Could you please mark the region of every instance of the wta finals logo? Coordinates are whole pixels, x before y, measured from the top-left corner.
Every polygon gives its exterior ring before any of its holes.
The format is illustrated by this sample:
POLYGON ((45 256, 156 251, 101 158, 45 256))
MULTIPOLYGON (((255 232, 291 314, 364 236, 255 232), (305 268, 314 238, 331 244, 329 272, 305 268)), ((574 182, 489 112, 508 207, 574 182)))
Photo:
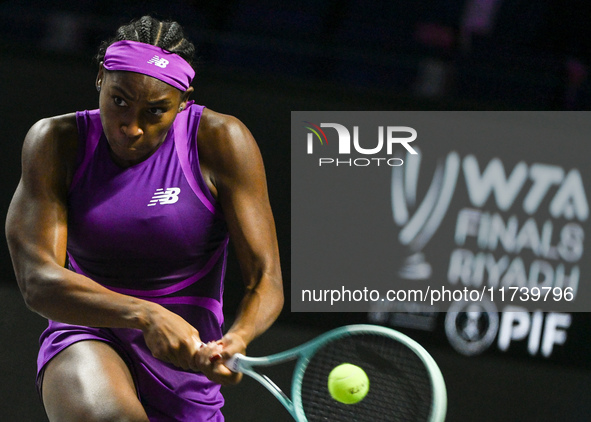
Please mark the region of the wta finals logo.
POLYGON ((391 194, 393 217, 396 224, 400 227, 399 238, 400 243, 408 248, 410 254, 405 260, 398 273, 401 278, 412 280, 424 280, 430 278, 432 273, 431 265, 426 261, 422 250, 438 229, 449 207, 455 189, 460 167, 460 156, 455 152, 449 152, 446 158, 438 161, 431 183, 421 203, 417 205, 417 191, 418 179, 421 162, 421 154, 407 154, 404 167, 393 167, 392 175, 391 194), (410 214, 414 209, 414 214, 410 214))

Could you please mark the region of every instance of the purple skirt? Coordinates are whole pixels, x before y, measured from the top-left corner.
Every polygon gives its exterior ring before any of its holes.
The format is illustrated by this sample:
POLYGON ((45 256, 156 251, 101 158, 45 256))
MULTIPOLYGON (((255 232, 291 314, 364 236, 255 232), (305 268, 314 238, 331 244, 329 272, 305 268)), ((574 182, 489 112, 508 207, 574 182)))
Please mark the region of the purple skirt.
POLYGON ((216 421, 224 421, 221 409, 224 403, 219 384, 212 382, 203 374, 183 370, 153 357, 146 345, 141 331, 134 329, 114 329, 79 326, 49 321, 49 326, 40 336, 40 349, 37 362, 37 388, 40 393, 43 371, 47 363, 62 350, 78 341, 95 340, 106 342, 124 359, 133 377, 139 398, 152 422, 216 421))

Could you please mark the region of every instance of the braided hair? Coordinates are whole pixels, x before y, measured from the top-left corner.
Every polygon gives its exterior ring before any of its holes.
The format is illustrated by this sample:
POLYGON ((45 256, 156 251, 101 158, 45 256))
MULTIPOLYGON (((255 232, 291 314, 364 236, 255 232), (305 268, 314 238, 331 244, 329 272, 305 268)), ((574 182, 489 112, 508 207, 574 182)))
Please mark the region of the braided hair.
POLYGON ((160 47, 170 52, 178 55, 192 65, 194 60, 195 48, 193 44, 185 38, 181 25, 174 21, 161 21, 150 16, 144 16, 139 19, 132 21, 128 24, 118 28, 115 38, 102 42, 95 58, 98 63, 104 61, 106 50, 109 46, 115 42, 124 40, 135 41, 153 45, 160 47))

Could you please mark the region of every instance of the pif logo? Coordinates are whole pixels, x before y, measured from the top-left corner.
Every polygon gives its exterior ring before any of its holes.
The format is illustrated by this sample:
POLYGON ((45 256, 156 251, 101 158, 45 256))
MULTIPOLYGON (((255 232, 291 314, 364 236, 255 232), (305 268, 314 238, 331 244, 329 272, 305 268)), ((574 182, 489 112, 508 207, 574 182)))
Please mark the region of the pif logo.
POLYGON ((411 154, 416 155, 417 151, 409 144, 417 139, 417 131, 413 128, 405 126, 377 126, 377 142, 368 147, 366 138, 362 147, 359 132, 359 126, 352 126, 352 136, 348 128, 338 123, 322 123, 318 125, 304 120, 306 130, 310 131, 307 135, 307 155, 314 154, 315 137, 323 147, 329 144, 328 138, 323 128, 330 128, 335 130, 338 137, 338 156, 346 156, 352 154, 352 149, 365 157, 352 159, 344 159, 324 157, 319 159, 319 166, 332 164, 337 166, 342 165, 364 167, 372 165, 380 165, 399 166, 403 164, 403 160, 399 158, 375 156, 383 152, 384 148, 387 155, 391 156, 395 146, 401 145, 411 154))

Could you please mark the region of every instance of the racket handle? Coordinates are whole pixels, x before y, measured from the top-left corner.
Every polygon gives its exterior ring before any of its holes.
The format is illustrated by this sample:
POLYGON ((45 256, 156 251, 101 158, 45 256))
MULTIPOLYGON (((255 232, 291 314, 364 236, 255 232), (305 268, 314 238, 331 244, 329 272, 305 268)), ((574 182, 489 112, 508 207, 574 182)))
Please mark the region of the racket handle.
MULTIPOLYGON (((221 355, 220 354, 216 354, 209 357, 210 362, 214 362, 220 359, 221 357, 221 355)), ((206 343, 202 342, 200 342, 200 344, 199 348, 205 347, 206 345, 206 343)))
MULTIPOLYGON (((229 359, 224 363, 224 367, 225 366, 233 372, 238 373, 236 372, 241 372, 240 361, 244 356, 243 354, 237 353, 236 353, 229 359)), ((214 361, 220 358, 222 356, 218 355, 215 355, 210 357, 210 361, 214 361)), ((200 342, 200 347, 202 347, 206 346, 205 342, 200 342)))
POLYGON ((239 353, 236 353, 229 359, 224 363, 225 366, 233 372, 241 372, 240 362, 244 355, 239 353))

